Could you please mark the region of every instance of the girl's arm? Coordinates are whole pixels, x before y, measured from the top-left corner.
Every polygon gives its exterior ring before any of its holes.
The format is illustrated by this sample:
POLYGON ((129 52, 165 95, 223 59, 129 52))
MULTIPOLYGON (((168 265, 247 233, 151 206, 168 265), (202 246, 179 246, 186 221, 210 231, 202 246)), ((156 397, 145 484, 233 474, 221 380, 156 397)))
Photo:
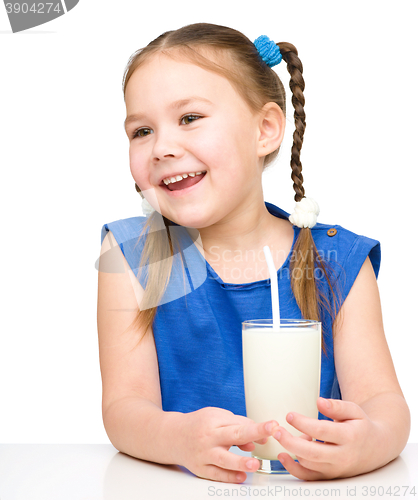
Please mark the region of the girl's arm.
POLYGON ((259 466, 258 460, 240 456, 228 451, 233 444, 246 451, 254 449, 253 441, 265 443, 278 422, 273 422, 268 429, 266 422, 258 424, 247 418, 219 408, 204 408, 191 413, 163 412, 156 349, 152 329, 147 331, 142 341, 137 345, 140 332, 130 328, 144 293, 143 289, 134 275, 110 231, 103 241, 100 257, 106 252, 106 258, 100 260, 98 284, 98 327, 100 366, 103 386, 102 403, 103 422, 110 441, 118 450, 135 457, 159 463, 183 465, 200 477, 221 481, 238 483, 245 480, 247 472, 254 472, 259 466))
POLYGON ((280 432, 279 441, 287 450, 298 456, 299 464, 295 463, 288 454, 281 454, 279 458, 290 473, 302 479, 324 479, 353 476, 379 468, 397 457, 406 445, 410 430, 410 414, 397 378, 384 333, 380 300, 376 278, 369 258, 367 257, 337 317, 334 350, 336 370, 343 401, 318 399, 318 410, 335 422, 314 420, 293 412, 287 419, 295 428, 324 443, 293 438, 284 428, 275 429, 280 432))

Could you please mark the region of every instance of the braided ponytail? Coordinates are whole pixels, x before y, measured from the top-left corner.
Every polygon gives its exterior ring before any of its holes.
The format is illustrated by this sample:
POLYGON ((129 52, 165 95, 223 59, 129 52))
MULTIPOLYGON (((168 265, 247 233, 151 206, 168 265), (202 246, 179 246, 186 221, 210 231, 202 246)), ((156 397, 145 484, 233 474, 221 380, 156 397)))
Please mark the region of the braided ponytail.
MULTIPOLYGON (((312 236, 311 228, 302 227, 296 241, 290 263, 291 281, 291 287, 297 303, 304 318, 314 320, 321 321, 320 306, 324 306, 330 313, 333 319, 335 319, 337 308, 337 298, 329 277, 330 270, 326 262, 321 259, 312 236), (327 281, 333 297, 332 306, 317 285, 316 270, 315 263, 327 281)), ((294 200, 299 203, 305 196, 305 191, 303 185, 302 164, 300 160, 300 156, 306 124, 306 117, 304 109, 305 99, 303 94, 305 83, 302 75, 303 69, 296 47, 290 43, 282 42, 277 44, 284 60, 291 78, 289 86, 292 92, 292 103, 294 107, 294 114, 295 130, 293 136, 293 143, 291 151, 291 176, 295 193, 294 200)))

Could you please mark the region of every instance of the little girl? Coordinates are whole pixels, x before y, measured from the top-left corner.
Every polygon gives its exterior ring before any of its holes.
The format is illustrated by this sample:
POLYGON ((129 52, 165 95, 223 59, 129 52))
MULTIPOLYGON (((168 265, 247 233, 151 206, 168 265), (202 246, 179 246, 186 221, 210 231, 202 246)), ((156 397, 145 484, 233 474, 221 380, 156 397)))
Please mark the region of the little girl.
MULTIPOLYGON (((148 461, 182 465, 201 478, 234 483, 244 482, 247 472, 256 472, 260 462, 255 458, 239 456, 228 450, 234 445, 247 452, 274 438, 290 453, 280 453, 277 457, 290 474, 307 481, 353 476, 379 468, 400 455, 409 437, 410 417, 385 340, 377 281, 380 262, 380 242, 335 226, 317 223, 318 204, 305 196, 300 155, 305 127, 302 65, 295 47, 288 43, 276 44, 263 35, 253 43, 244 35, 226 27, 201 23, 165 33, 132 56, 126 69, 123 88, 127 112, 125 127, 130 143, 130 166, 136 189, 148 202, 149 214, 103 225, 98 292, 98 330, 103 393, 103 422, 110 441, 120 451, 148 461), (241 322, 251 319, 271 318, 270 280, 262 249, 269 245, 278 274, 281 317, 322 321, 323 345, 318 420, 290 411, 285 420, 302 434, 295 438, 278 421, 255 422, 246 417, 242 361, 241 322), (290 162, 296 206, 292 215, 263 199, 262 173, 278 154, 285 130, 285 90, 273 67, 283 61, 288 65, 294 110, 295 128, 290 162)), ((293 374, 283 372, 283 384, 293 374)))

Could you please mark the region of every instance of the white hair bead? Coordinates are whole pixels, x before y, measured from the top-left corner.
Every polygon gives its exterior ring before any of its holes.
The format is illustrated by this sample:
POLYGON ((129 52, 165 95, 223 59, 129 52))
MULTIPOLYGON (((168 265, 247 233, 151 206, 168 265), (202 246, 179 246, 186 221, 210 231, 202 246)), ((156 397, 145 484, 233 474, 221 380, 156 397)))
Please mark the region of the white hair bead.
POLYGON ((301 228, 311 228, 315 226, 320 211, 318 203, 312 198, 304 197, 298 203, 297 201, 293 213, 289 216, 289 220, 292 224, 301 228))

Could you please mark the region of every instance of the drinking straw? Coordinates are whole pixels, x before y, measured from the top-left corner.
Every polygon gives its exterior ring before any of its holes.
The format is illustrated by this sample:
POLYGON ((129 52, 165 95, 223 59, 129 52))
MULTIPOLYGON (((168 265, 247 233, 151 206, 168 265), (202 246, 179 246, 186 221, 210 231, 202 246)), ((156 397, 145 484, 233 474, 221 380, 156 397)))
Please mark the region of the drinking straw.
POLYGON ((271 298, 272 306, 273 326, 274 330, 280 330, 280 317, 279 296, 277 274, 269 246, 265 245, 263 248, 270 276, 271 286, 271 298))

